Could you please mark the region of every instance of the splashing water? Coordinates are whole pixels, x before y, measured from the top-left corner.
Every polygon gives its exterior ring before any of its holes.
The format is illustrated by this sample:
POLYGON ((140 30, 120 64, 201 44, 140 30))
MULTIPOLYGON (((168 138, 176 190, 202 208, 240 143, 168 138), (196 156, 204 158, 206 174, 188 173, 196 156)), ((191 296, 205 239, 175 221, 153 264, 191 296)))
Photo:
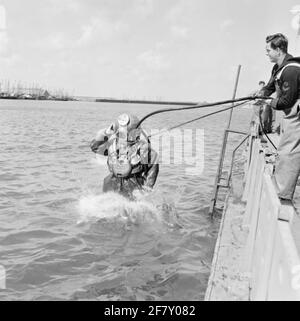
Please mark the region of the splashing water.
POLYGON ((140 201, 131 201, 119 194, 113 192, 109 192, 98 195, 89 195, 81 198, 79 202, 80 221, 86 221, 93 218, 99 219, 106 218, 114 218, 118 217, 122 220, 128 221, 135 223, 140 215, 141 213, 148 214, 148 218, 150 218, 158 220, 159 218, 156 207, 151 204, 146 202, 140 201))
MULTIPOLYGON (((161 191, 154 192, 152 189, 136 190, 132 192, 133 199, 129 200, 129 199, 115 192, 99 193, 103 186, 98 186, 98 191, 90 191, 87 186, 81 190, 83 190, 85 195, 80 198, 77 208, 79 213, 77 224, 91 221, 105 219, 105 220, 122 222, 126 224, 132 224, 139 225, 143 224, 166 225, 170 227, 180 226, 177 222, 177 213, 173 202, 162 197, 161 191)), ((95 158, 91 159, 92 164, 100 169, 99 181, 102 183, 103 178, 108 174, 103 168, 107 169, 107 157, 96 154, 95 158)), ((85 184, 81 184, 81 188, 85 186, 85 184)))
POLYGON ((174 206, 165 202, 157 204, 157 201, 152 193, 145 193, 138 191, 134 191, 135 200, 130 200, 119 194, 112 192, 104 193, 99 195, 91 194, 83 197, 79 200, 78 209, 80 217, 76 224, 78 224, 94 220, 106 219, 111 220, 116 219, 125 223, 138 225, 147 224, 163 225, 164 224, 170 227, 180 226, 177 221, 177 214, 174 206))

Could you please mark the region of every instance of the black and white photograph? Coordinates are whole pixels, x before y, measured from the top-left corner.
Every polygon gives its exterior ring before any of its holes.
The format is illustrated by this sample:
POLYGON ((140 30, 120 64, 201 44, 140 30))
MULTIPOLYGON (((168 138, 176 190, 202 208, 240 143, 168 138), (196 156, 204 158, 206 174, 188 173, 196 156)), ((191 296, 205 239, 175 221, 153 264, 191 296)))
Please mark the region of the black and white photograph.
POLYGON ((300 301, 300 1, 295 0, 29 0, 0 0, 0 301, 100 301, 98 315, 119 320, 176 317, 200 317, 202 307, 209 301, 300 301))

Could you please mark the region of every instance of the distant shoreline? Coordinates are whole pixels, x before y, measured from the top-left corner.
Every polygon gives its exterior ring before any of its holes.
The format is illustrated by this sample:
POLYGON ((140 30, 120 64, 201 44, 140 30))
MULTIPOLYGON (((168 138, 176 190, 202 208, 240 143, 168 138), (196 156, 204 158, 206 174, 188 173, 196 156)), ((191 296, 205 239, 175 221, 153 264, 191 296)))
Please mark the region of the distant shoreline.
MULTIPOLYGON (((193 106, 201 104, 206 104, 207 102, 197 102, 175 101, 171 101, 153 100, 131 99, 124 99, 106 98, 102 98, 78 96, 63 98, 29 98, 7 97, 0 97, 0 99, 11 100, 23 100, 46 101, 71 101, 82 102, 111 103, 134 104, 164 105, 185 106, 193 106)), ((246 104, 240 108, 247 109, 252 108, 252 104, 246 104)))
POLYGON ((0 99, 7 100, 32 100, 37 101, 35 100, 42 101, 79 101, 75 98, 65 98, 67 99, 61 98, 53 98, 49 99, 43 98, 26 98, 10 97, 0 97, 0 99))
POLYGON ((125 99, 105 98, 87 97, 79 96, 64 98, 24 98, 9 96, 10 97, 5 97, 1 96, 0 99, 11 100, 28 100, 51 101, 73 101, 90 102, 113 103, 136 104, 140 104, 163 105, 170 105, 187 106, 191 106, 199 104, 199 102, 174 101, 151 100, 135 99, 125 99))

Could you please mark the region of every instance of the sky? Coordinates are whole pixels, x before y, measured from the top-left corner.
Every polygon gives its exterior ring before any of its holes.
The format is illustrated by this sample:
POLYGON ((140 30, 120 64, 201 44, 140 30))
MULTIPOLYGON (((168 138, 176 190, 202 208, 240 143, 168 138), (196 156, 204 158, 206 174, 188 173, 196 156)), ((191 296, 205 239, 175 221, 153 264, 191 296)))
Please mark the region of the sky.
POLYGON ((71 94, 83 96, 148 99, 163 99, 181 101, 214 101, 232 98, 238 64, 242 66, 237 96, 242 97, 256 89, 260 80, 268 80, 272 66, 265 54, 265 39, 267 35, 279 32, 284 33, 289 39, 289 52, 295 56, 300 55, 300 44, 297 35, 298 17, 292 9, 300 9, 300 0, 164 0, 0 0, 0 79, 18 80, 27 83, 38 83, 49 88, 63 88, 71 94))

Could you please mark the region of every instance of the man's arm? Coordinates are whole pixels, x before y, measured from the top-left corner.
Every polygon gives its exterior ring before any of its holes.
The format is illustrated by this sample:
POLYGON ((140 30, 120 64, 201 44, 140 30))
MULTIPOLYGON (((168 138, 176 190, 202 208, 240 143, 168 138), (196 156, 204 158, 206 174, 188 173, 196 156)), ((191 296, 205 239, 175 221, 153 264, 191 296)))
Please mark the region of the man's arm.
POLYGON ((299 67, 291 66, 290 67, 286 67, 286 68, 283 72, 280 78, 281 88, 281 93, 278 98, 272 100, 270 105, 275 109, 278 110, 282 110, 290 108, 295 104, 298 98, 299 93, 300 75, 300 71, 299 67))
POLYGON ((90 145, 91 149, 94 153, 98 153, 103 155, 107 155, 107 144, 108 138, 105 134, 105 129, 101 129, 97 134, 95 138, 91 141, 90 145))
POLYGON ((274 75, 277 70, 278 70, 278 66, 276 65, 274 65, 271 74, 271 76, 266 86, 264 86, 260 92, 261 97, 262 96, 266 96, 268 97, 270 96, 276 91, 275 80, 274 75))
POLYGON ((95 138, 91 141, 90 146, 93 152, 96 153, 106 156, 107 156, 108 152, 108 141, 112 138, 114 133, 115 133, 115 124, 113 123, 106 129, 102 129, 97 133, 95 138))
POLYGON ((260 96, 265 96, 269 97, 270 96, 274 93, 276 89, 275 85, 275 81, 273 77, 274 76, 272 76, 267 85, 263 87, 260 94, 262 95, 260 96))

